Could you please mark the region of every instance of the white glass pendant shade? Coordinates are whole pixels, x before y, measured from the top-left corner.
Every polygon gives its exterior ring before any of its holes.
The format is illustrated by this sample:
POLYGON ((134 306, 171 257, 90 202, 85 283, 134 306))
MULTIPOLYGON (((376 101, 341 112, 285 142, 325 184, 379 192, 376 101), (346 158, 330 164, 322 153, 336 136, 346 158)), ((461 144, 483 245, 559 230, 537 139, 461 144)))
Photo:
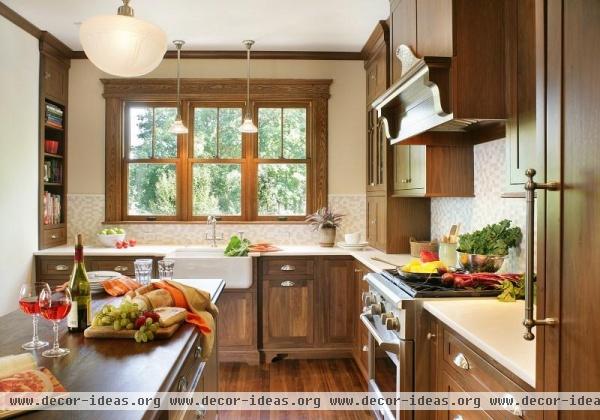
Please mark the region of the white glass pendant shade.
POLYGON ((181 119, 182 118, 178 118, 171 126, 169 130, 170 133, 177 134, 187 134, 188 130, 183 123, 181 119))
POLYGON ((243 123, 240 127, 240 132, 245 133, 257 133, 258 129, 257 128, 253 122, 251 117, 247 116, 244 119, 243 123))
POLYGON ((80 26, 80 40, 84 51, 91 62, 104 72, 121 77, 137 77, 148 73, 155 69, 161 62, 167 49, 167 41, 166 34, 157 26, 130 16, 115 15, 111 16, 96 16, 86 20, 80 26))

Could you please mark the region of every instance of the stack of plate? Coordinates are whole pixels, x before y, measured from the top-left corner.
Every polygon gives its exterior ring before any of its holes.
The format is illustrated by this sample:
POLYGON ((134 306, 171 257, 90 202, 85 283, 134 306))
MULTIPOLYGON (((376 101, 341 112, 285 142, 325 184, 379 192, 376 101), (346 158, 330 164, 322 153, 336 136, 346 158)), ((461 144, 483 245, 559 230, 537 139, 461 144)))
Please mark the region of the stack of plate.
POLYGON ((357 250, 363 250, 364 248, 368 246, 368 242, 361 242, 353 244, 350 244, 343 241, 337 242, 337 246, 343 248, 357 250))
POLYGON ((103 281, 107 280, 121 277, 120 273, 112 271, 96 271, 92 272, 88 272, 88 278, 90 285, 91 293, 97 293, 104 292, 104 289, 102 285, 103 281))

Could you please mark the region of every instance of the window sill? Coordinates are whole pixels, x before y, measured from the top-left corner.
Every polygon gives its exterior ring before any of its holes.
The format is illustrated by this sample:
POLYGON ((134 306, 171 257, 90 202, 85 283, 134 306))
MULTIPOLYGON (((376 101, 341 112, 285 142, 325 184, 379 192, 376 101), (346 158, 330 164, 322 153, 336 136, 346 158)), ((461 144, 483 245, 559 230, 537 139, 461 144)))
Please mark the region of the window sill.
MULTIPOLYGON (((203 225, 207 225, 206 221, 199 220, 189 221, 163 220, 155 220, 151 221, 145 220, 127 220, 125 221, 103 221, 102 225, 116 225, 139 224, 157 224, 196 225, 194 224, 203 225)), ((308 225, 308 222, 301 220, 293 220, 287 221, 271 220, 249 221, 224 220, 218 221, 218 225, 267 225, 271 224, 282 225, 308 225)))

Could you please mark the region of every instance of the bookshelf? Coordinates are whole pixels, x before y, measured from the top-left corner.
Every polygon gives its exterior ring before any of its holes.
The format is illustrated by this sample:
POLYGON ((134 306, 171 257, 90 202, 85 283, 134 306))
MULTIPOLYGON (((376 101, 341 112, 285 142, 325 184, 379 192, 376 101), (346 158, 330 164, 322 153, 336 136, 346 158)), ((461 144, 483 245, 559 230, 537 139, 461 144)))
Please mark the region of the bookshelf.
POLYGON ((60 41, 45 32, 40 39, 40 130, 39 163, 39 248, 42 249, 65 244, 67 240, 67 210, 66 206, 67 188, 67 178, 68 138, 66 129, 68 118, 68 75, 70 64, 68 50, 60 41))

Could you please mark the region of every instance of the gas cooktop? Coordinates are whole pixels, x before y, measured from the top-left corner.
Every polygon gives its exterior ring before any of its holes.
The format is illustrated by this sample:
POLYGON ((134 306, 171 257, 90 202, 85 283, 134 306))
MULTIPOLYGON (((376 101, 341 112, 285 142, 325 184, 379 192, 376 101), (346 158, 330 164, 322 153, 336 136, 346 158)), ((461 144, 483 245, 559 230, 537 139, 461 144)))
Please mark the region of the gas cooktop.
POLYGON ((491 297, 499 295, 502 292, 499 290, 458 289, 442 285, 440 276, 433 276, 424 280, 418 280, 410 279, 400 273, 395 269, 388 269, 381 272, 382 276, 388 281, 409 295, 414 298, 456 297, 491 297))

